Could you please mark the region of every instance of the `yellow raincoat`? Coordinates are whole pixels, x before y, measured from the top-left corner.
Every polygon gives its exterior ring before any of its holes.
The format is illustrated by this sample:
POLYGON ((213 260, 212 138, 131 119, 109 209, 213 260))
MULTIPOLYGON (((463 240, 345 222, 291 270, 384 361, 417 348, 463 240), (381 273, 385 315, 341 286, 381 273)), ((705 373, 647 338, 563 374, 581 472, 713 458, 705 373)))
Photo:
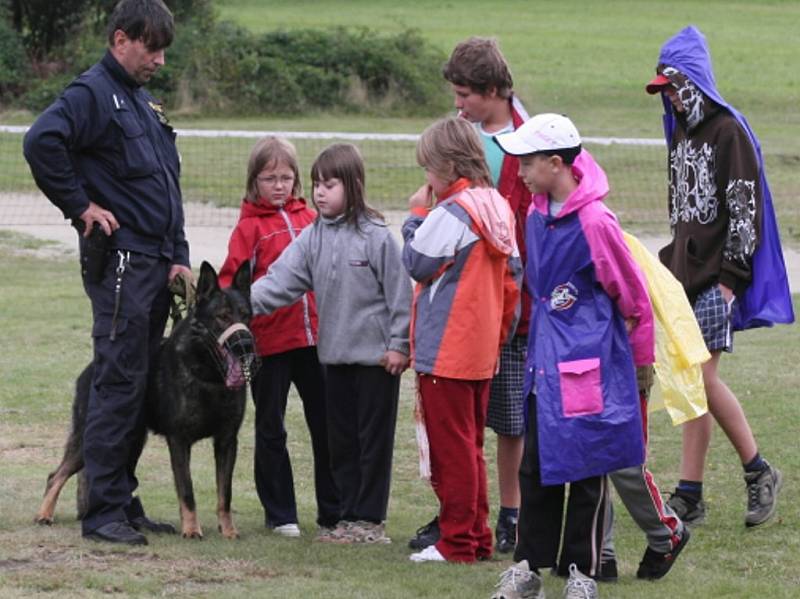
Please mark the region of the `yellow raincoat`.
POLYGON ((656 358, 655 369, 656 379, 660 385, 660 394, 657 385, 649 403, 649 413, 665 407, 674 425, 682 424, 707 413, 707 400, 704 388, 701 366, 710 357, 692 309, 682 286, 666 267, 634 236, 623 232, 624 238, 635 260, 645 276, 655 318, 656 358))

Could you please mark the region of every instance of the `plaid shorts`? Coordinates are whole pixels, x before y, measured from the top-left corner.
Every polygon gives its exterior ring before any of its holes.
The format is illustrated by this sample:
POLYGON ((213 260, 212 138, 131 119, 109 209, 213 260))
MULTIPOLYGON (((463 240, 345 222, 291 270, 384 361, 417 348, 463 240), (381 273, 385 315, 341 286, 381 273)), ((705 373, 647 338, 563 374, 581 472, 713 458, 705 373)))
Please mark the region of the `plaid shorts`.
POLYGON ((491 382, 486 425, 498 434, 506 436, 522 436, 525 432, 524 409, 523 393, 527 344, 527 336, 515 336, 509 342, 501 347, 500 358, 500 368, 498 373, 491 382))
POLYGON ((714 285, 699 294, 693 306, 694 312, 707 348, 711 352, 722 350, 731 353, 733 349, 733 334, 731 318, 734 298, 730 305, 726 302, 718 285, 714 285))

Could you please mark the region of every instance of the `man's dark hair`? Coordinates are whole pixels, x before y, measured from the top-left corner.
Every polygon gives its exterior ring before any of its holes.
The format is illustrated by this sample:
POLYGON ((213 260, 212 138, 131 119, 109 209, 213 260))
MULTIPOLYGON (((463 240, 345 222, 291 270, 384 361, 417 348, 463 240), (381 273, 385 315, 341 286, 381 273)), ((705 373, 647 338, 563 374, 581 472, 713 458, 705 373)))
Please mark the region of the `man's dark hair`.
POLYGON ((443 75, 446 80, 454 85, 465 86, 484 96, 494 89, 500 98, 508 98, 512 95, 513 80, 507 63, 495 39, 490 38, 472 37, 457 45, 443 68, 443 75))
POLYGON ((559 156, 564 164, 568 166, 572 165, 577 157, 580 153, 582 148, 580 144, 572 148, 568 148, 553 150, 547 150, 533 153, 546 156, 559 156))
POLYGON ((162 0, 121 0, 116 6, 109 19, 107 33, 110 46, 114 44, 114 34, 116 30, 122 30, 132 41, 142 41, 149 51, 155 51, 168 47, 172 43, 174 35, 174 22, 173 15, 162 0))

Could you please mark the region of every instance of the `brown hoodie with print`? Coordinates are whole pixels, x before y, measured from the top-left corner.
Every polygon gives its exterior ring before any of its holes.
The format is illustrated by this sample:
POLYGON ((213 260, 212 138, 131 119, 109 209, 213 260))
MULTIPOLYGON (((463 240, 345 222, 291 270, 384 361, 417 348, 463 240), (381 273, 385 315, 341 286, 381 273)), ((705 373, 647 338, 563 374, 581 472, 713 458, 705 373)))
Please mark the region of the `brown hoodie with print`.
POLYGON ((738 297, 743 293, 751 279, 752 258, 760 237, 762 202, 756 155, 746 133, 729 112, 709 99, 680 72, 666 67, 663 71, 677 89, 684 111, 676 114, 677 122, 669 153, 669 214, 673 241, 659 252, 660 259, 683 285, 691 302, 705 289, 720 283, 733 290, 738 297))

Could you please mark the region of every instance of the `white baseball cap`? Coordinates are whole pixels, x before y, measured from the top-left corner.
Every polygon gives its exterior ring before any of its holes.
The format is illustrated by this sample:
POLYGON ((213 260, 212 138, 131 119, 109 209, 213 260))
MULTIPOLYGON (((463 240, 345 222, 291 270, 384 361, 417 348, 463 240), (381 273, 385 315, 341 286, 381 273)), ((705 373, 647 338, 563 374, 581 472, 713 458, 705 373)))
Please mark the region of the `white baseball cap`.
POLYGON ((571 120, 565 116, 553 113, 542 113, 532 117, 513 132, 498 135, 493 137, 495 141, 505 153, 516 156, 526 155, 544 151, 578 148, 581 144, 580 135, 571 120))

